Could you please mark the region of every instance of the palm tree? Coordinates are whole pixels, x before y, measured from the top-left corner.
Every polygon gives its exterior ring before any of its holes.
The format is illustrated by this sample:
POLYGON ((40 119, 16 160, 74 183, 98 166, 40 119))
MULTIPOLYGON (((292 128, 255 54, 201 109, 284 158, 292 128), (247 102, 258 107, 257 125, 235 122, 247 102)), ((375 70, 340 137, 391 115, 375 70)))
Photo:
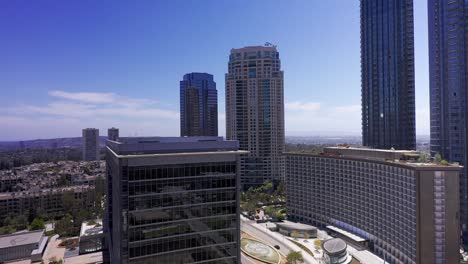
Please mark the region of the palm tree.
POLYGON ((301 252, 297 251, 290 251, 287 256, 286 258, 287 260, 286 264, 297 264, 304 263, 304 259, 301 252))

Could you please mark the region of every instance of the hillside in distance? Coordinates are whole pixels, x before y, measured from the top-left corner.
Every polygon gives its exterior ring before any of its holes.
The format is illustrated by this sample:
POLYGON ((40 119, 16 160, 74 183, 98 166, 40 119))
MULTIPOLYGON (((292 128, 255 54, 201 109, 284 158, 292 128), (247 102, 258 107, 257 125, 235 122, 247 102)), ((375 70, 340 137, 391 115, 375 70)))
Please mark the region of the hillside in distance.
MULTIPOLYGON (((82 137, 71 137, 69 138, 40 139, 21 141, 0 141, 0 151, 16 150, 21 149, 46 149, 69 148, 82 148, 82 137)), ((100 145, 103 146, 105 145, 105 141, 107 137, 101 135, 100 140, 100 145)))

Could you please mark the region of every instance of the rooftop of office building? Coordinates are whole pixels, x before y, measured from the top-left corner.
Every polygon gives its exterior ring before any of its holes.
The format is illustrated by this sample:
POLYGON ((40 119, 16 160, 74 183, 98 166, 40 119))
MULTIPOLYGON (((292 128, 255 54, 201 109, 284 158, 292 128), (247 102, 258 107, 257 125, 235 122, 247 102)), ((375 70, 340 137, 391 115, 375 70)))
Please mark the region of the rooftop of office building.
POLYGON ((278 46, 267 43, 266 45, 262 46, 248 46, 240 48, 235 48, 231 49, 231 53, 243 52, 256 51, 262 50, 269 51, 276 51, 278 46))
POLYGON ((129 158, 134 157, 140 157, 143 155, 174 154, 202 152, 206 153, 219 152, 234 152, 242 155, 244 151, 238 151, 239 146, 238 141, 232 140, 224 140, 223 137, 209 136, 199 136, 197 137, 122 137, 117 141, 107 140, 107 146, 116 156, 129 158))
POLYGON ((80 231, 80 237, 94 236, 96 235, 103 234, 103 224, 101 219, 94 221, 87 221, 82 223, 80 231))
POLYGON ((347 246, 345 242, 342 239, 338 238, 331 238, 333 239, 326 240, 323 242, 322 247, 328 254, 337 254, 342 252, 346 250, 347 246))
POLYGON ((37 230, 39 231, 24 232, 0 236, 0 248, 6 248, 24 245, 31 244, 39 243, 41 240, 43 236, 44 230, 37 230))
POLYGON ((352 147, 345 145, 340 145, 332 147, 325 147, 321 153, 291 152, 285 153, 288 155, 302 155, 324 157, 331 157, 361 161, 374 161, 378 163, 382 163, 391 164, 414 169, 429 170, 439 169, 446 170, 459 170, 463 167, 455 163, 450 163, 444 164, 430 160, 421 161, 419 158, 423 155, 421 152, 413 150, 376 149, 352 147))

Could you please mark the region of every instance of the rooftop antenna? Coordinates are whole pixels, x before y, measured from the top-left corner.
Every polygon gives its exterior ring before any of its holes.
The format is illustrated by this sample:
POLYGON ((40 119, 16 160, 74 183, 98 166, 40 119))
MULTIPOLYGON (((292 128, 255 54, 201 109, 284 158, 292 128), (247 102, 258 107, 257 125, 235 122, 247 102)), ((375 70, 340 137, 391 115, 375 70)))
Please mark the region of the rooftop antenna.
POLYGON ((273 44, 269 42, 265 42, 264 46, 267 47, 272 47, 276 48, 276 45, 273 44))

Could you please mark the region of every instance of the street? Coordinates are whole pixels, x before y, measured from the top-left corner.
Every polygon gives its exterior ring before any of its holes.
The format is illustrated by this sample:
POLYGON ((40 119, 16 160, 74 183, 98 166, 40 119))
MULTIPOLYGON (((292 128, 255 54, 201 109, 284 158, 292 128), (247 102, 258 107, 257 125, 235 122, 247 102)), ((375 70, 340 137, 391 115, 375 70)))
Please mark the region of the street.
POLYGON ((304 263, 315 264, 320 263, 318 261, 288 240, 283 236, 278 233, 267 230, 265 224, 257 224, 253 221, 248 219, 241 216, 241 229, 242 231, 271 246, 279 245, 280 249, 278 250, 282 255, 287 256, 290 251, 300 251, 304 258, 304 263), (258 225, 255 227, 251 225, 258 225), (261 227, 260 229, 257 227, 261 227))
POLYGON ((280 246, 280 253, 284 255, 285 257, 289 253, 291 249, 280 241, 279 241, 275 238, 268 235, 262 232, 251 226, 247 223, 244 221, 251 221, 249 220, 243 220, 242 218, 241 223, 241 230, 251 235, 257 239, 262 241, 272 246, 276 245, 280 246))

